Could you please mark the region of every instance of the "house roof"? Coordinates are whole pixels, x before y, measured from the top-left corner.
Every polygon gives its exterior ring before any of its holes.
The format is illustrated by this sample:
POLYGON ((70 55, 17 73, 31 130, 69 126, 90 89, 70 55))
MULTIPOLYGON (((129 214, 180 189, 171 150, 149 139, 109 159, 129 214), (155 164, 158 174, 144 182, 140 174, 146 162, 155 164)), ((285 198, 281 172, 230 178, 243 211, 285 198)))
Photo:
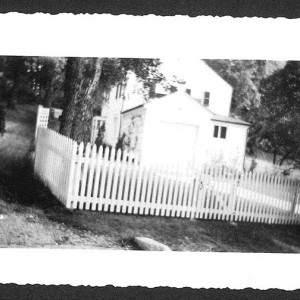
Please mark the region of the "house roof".
MULTIPOLYGON (((150 102, 160 100, 162 100, 167 97, 173 97, 179 94, 183 94, 182 95, 195 101, 201 106, 201 108, 206 110, 211 116, 211 120, 221 122, 235 124, 239 125, 250 126, 251 124, 242 120, 217 114, 214 113, 206 107, 202 105, 201 100, 193 98, 191 96, 184 92, 178 92, 159 98, 154 98, 148 101, 150 102)), ((142 107, 146 104, 145 103, 132 107, 127 107, 129 108, 124 110, 123 109, 122 114, 142 107)))
POLYGON ((250 126, 251 124, 247 122, 243 121, 242 120, 231 117, 223 116, 224 115, 213 114, 213 116, 211 118, 212 121, 216 121, 220 122, 236 124, 241 125, 250 126))
POLYGON ((144 104, 140 104, 142 105, 139 105, 126 109, 121 112, 121 114, 123 114, 136 109, 140 108, 144 106, 144 104))

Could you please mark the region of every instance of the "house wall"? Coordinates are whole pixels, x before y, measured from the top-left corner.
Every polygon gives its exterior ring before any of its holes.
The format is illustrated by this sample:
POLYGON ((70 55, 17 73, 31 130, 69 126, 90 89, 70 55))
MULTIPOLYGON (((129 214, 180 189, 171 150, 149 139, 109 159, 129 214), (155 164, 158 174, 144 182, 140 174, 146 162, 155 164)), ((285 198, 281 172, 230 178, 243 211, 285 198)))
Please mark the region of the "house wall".
POLYGON ((120 136, 122 136, 124 132, 126 136, 125 139, 125 148, 127 151, 131 151, 135 153, 135 155, 139 156, 141 152, 141 148, 144 130, 144 126, 145 112, 146 112, 145 108, 141 107, 127 112, 122 114, 122 123, 121 132, 120 136))
POLYGON ((110 92, 110 94, 108 102, 104 103, 102 107, 102 112, 101 116, 105 118, 105 129, 104 142, 110 145, 115 146, 118 140, 120 124, 120 113, 122 109, 123 102, 123 98, 117 98, 116 100, 116 87, 113 87, 110 92))
POLYGON ((135 81, 131 78, 128 85, 126 87, 124 93, 124 97, 116 98, 117 87, 115 86, 111 89, 108 101, 102 105, 102 112, 101 116, 105 118, 105 134, 104 139, 105 143, 113 146, 117 143, 120 133, 121 112, 123 111, 139 105, 144 102, 142 95, 138 93, 138 90, 133 86, 135 81))
POLYGON ((143 137, 141 140, 141 150, 144 163, 166 163, 172 160, 175 156, 178 161, 184 163, 187 159, 198 165, 205 163, 222 165, 223 164, 235 168, 241 169, 243 166, 247 134, 247 126, 221 122, 216 122, 211 120, 211 114, 204 108, 191 98, 178 94, 174 94, 145 105, 145 110, 144 127, 142 131, 143 137), (213 134, 215 125, 220 126, 227 127, 226 139, 214 138, 213 134), (166 146, 172 146, 174 150, 170 152, 170 148, 163 149, 161 145, 165 145, 168 140, 171 142, 166 146), (173 155, 177 150, 182 156, 173 155), (165 127, 165 124, 176 124, 173 126, 169 126, 165 127), (165 136, 160 136, 162 132, 165 136), (190 139, 195 139, 192 143, 190 139))
MULTIPOLYGON (((190 159, 192 154, 199 153, 202 142, 199 141, 200 137, 205 136, 209 122, 209 113, 195 101, 186 95, 178 94, 174 94, 164 98, 155 100, 145 105, 146 110, 144 122, 143 137, 141 148, 143 161, 146 163, 166 163, 167 160, 172 160, 173 157, 182 162, 186 159, 190 159), (173 152, 168 149, 163 149, 162 145, 166 145, 169 140, 168 146, 173 146, 173 152), (192 143, 190 139, 194 139, 192 143)), ((198 155, 192 155, 196 158, 198 155)))
POLYGON ((225 116, 229 116, 230 112, 231 103, 232 95, 232 87, 225 81, 205 63, 201 61, 199 64, 199 68, 195 65, 195 70, 188 82, 190 86, 191 90, 191 96, 195 98, 199 98, 203 100, 204 92, 210 92, 210 99, 208 109, 215 113, 220 114, 225 116))
POLYGON ((220 165, 224 164, 233 168, 242 169, 243 167, 246 147, 246 143, 248 126, 244 126, 236 124, 212 121, 209 131, 210 137, 206 151, 205 159, 207 163, 212 164, 216 164, 220 165), (223 126, 227 128, 226 139, 217 138, 213 137, 214 127, 216 124, 219 128, 223 126))
MULTIPOLYGON (((229 116, 231 104, 232 92, 233 90, 231 86, 224 80, 203 61, 201 60, 186 60, 164 60, 161 69, 162 73, 166 75, 167 79, 172 77, 175 73, 177 77, 186 81, 185 88, 191 89, 191 96, 194 98, 204 100, 204 92, 210 92, 210 100, 208 108, 213 112, 219 114, 226 116, 229 116)), ((156 90, 163 90, 158 86, 156 90)))

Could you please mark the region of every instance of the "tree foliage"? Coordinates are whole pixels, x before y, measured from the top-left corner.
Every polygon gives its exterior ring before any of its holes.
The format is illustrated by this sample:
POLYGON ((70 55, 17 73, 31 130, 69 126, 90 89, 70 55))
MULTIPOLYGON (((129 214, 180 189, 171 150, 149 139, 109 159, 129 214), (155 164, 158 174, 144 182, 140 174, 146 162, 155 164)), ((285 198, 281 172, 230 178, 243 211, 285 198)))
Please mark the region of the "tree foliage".
POLYGON ((3 72, 3 79, 5 82, 4 89, 2 86, 2 97, 9 108, 15 108, 16 103, 27 102, 33 102, 42 104, 45 106, 51 106, 51 104, 55 98, 57 91, 61 91, 64 78, 64 73, 63 71, 65 62, 65 58, 47 57, 31 57, 5 56, 0 59, 0 67, 3 72))
POLYGON ((289 61, 284 68, 279 70, 261 82, 260 92, 261 94, 261 104, 259 110, 256 114, 256 124, 254 128, 256 136, 259 137, 258 142, 260 147, 267 152, 273 151, 274 155, 274 162, 276 159, 276 155, 280 153, 283 157, 280 161, 281 164, 285 159, 291 159, 299 164, 300 160, 300 62, 293 61, 289 61))
POLYGON ((232 104, 231 110, 233 114, 243 117, 249 121, 249 112, 254 108, 259 106, 260 100, 260 96, 259 89, 260 81, 265 77, 266 73, 265 71, 266 61, 262 60, 206 60, 209 66, 211 67, 233 87, 233 91, 232 104))
POLYGON ((139 78, 144 80, 146 89, 155 81, 160 80, 160 75, 157 70, 159 64, 159 60, 153 59, 111 58, 67 58, 64 91, 65 102, 64 111, 62 117, 60 132, 65 135, 70 137, 78 141, 88 142, 89 138, 92 119, 97 102, 101 104, 105 100, 102 96, 104 91, 108 91, 115 84, 124 81, 128 71, 133 71, 139 78))
MULTIPOLYGON (((252 124, 248 132, 248 142, 247 142, 249 154, 253 154, 257 148, 261 148, 265 150, 271 148, 262 145, 266 142, 262 136, 265 130, 263 128, 271 126, 270 122, 267 124, 264 119, 265 107, 261 105, 263 89, 261 89, 262 83, 275 73, 279 71, 285 66, 286 62, 276 61, 254 60, 206 60, 209 66, 210 66, 233 87, 233 91, 231 112, 233 116, 239 117, 252 124)), ((279 125, 276 129, 277 134, 281 135, 279 125)), ((276 119, 275 122, 272 126, 276 123, 276 119)))

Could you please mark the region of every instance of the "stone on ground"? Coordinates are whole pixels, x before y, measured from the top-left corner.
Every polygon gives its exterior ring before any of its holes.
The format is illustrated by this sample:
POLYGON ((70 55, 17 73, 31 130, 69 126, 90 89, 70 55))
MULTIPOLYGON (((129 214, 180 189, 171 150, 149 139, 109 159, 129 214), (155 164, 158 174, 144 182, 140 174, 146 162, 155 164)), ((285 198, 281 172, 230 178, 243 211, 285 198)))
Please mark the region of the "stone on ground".
POLYGON ((135 237, 134 240, 139 247, 143 250, 150 251, 172 251, 169 247, 152 239, 145 237, 135 237))

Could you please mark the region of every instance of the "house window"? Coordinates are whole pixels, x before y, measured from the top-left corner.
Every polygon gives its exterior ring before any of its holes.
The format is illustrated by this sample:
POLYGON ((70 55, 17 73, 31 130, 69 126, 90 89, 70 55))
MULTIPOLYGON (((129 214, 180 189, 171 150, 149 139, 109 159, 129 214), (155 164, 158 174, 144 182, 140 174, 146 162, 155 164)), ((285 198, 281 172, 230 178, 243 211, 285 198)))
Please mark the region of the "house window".
POLYGON ((186 89, 186 93, 190 95, 191 95, 191 89, 186 89))
POLYGON ((214 126, 214 131, 213 135, 215 139, 216 138, 226 139, 227 131, 227 127, 219 126, 214 126))
POLYGON ((221 133, 220 137, 223 139, 227 138, 226 137, 227 127, 221 127, 221 133))
POLYGON ((104 94, 104 96, 105 100, 109 100, 110 96, 110 92, 109 91, 105 91, 104 94))
POLYGON ((210 94, 210 92, 204 92, 204 96, 203 105, 205 106, 209 106, 210 94))
POLYGON ((119 99, 122 95, 123 97, 123 95, 125 91, 125 85, 121 83, 117 85, 116 92, 116 99, 119 99))
POLYGON ((217 138, 218 137, 219 127, 220 126, 214 126, 214 137, 217 138))

